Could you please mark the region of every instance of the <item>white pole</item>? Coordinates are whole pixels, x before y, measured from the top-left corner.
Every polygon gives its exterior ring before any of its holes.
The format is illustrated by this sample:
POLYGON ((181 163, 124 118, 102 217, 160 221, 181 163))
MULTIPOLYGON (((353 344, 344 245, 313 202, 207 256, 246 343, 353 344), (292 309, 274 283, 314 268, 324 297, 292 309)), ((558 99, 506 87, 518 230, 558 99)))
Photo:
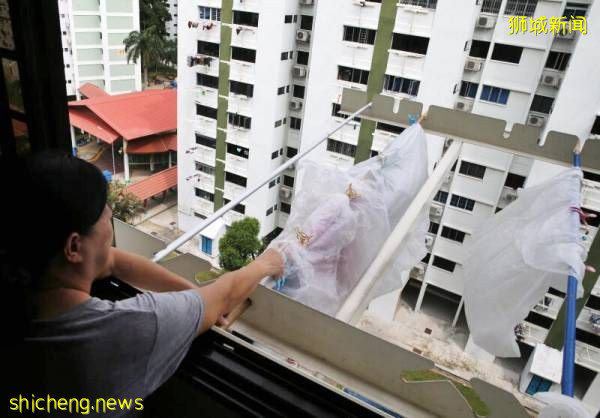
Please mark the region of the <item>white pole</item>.
POLYGON ((124 170, 124 174, 125 182, 129 182, 130 177, 127 150, 127 142, 124 138, 123 141, 123 152, 124 170))
POLYGON ((117 175, 116 174, 116 170, 114 150, 114 140, 112 144, 111 142, 111 148, 112 160, 113 172, 113 176, 117 175))
POLYGON ((437 191, 440 185, 459 155, 462 142, 455 140, 446 152, 434 171, 420 190, 405 213, 381 248, 376 257, 350 294, 336 315, 337 319, 353 324, 357 322, 369 303, 368 297, 371 291, 397 254, 398 250, 420 215, 423 207, 429 203, 437 191))
POLYGON ((326 140, 334 133, 340 129, 354 118, 372 105, 372 103, 368 103, 346 118, 343 122, 317 142, 306 150, 298 154, 279 167, 266 178, 256 186, 250 190, 248 190, 232 201, 225 205, 215 212, 196 227, 185 233, 171 243, 165 248, 156 253, 153 259, 154 263, 159 261, 195 236, 232 208, 250 196, 263 186, 279 175, 290 166, 295 163, 313 150, 319 145, 326 140))

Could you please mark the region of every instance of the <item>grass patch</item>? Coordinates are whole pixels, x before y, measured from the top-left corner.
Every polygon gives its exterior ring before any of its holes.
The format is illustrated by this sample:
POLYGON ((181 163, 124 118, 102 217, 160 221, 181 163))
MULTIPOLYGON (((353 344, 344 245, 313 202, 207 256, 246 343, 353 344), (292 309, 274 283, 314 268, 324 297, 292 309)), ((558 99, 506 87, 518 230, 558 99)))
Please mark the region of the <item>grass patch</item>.
POLYGON ((216 279, 223 274, 223 271, 208 270, 208 271, 199 272, 195 274, 195 281, 199 284, 201 284, 205 282, 214 280, 216 279))
POLYGON ((477 416, 482 417, 489 416, 491 412, 487 405, 479 396, 473 388, 452 380, 445 376, 430 370, 424 371, 404 371, 401 376, 405 380, 411 382, 434 381, 442 381, 446 380, 451 382, 466 400, 470 407, 477 416))

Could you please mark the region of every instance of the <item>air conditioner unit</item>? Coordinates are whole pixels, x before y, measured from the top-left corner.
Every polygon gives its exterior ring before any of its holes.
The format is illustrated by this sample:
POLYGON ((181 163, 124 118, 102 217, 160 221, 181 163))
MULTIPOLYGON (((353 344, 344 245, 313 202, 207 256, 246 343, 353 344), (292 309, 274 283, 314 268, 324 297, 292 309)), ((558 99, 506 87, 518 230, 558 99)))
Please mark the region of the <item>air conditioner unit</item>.
POLYGON ((282 188, 281 190, 280 188, 279 194, 280 198, 286 199, 290 199, 292 195, 292 191, 291 190, 282 188))
POLYGON ((496 20, 494 17, 482 16, 478 18, 476 26, 478 28, 484 29, 488 29, 493 28, 496 22, 496 20))
POLYGON ((442 217, 443 210, 444 209, 438 206, 434 205, 430 207, 430 216, 436 218, 442 217))
POLYGON ((482 64, 480 61, 478 61, 471 59, 467 59, 464 66, 465 70, 477 72, 478 71, 480 71, 482 64))
POLYGON ((561 32, 563 31, 559 31, 556 35, 557 38, 566 39, 573 39, 575 35, 575 32, 573 31, 567 31, 561 32))
POLYGON ((531 126, 542 127, 545 122, 545 118, 546 117, 535 114, 530 114, 528 117, 527 121, 527 125, 531 126))
POLYGON ((472 103, 470 102, 464 101, 460 101, 460 100, 455 103, 455 109, 457 110, 466 111, 470 111, 472 107, 472 103))
POLYGON ((505 195, 505 199, 510 202, 511 202, 517 199, 518 195, 518 191, 515 189, 509 188, 511 189, 508 189, 505 195))
POLYGON ((296 40, 300 41, 307 42, 310 40, 310 31, 306 30, 297 30, 296 36, 296 40))
POLYGON ((312 5, 314 4, 314 0, 299 0, 299 4, 302 5, 312 5))
POLYGON ((544 85, 558 88, 560 84, 561 80, 561 76, 560 78, 558 74, 543 74, 541 82, 542 85, 544 85))
POLYGON ((306 77, 306 72, 307 74, 306 67, 298 65, 294 65, 292 71, 294 77, 298 78, 302 78, 306 77))
POLYGON ((425 237, 425 246, 429 249, 431 249, 433 245, 434 239, 434 237, 428 235, 428 236, 425 237))
POLYGON ((290 104, 289 106, 291 110, 301 110, 302 108, 302 101, 298 99, 291 99, 290 104))

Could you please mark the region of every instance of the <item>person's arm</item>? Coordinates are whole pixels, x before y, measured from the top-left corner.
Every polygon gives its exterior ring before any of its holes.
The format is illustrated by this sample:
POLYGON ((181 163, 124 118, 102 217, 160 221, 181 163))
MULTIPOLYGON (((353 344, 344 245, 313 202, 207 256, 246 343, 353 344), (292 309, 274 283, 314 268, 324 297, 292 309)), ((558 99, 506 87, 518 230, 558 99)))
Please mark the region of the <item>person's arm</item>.
POLYGON ((243 302, 256 288, 262 279, 268 276, 279 277, 283 274, 284 266, 284 261, 282 256, 278 251, 271 248, 267 250, 248 265, 238 270, 226 273, 214 282, 206 286, 197 289, 204 302, 204 314, 203 321, 198 332, 200 334, 209 328, 243 302))
POLYGON ((121 250, 115 248, 111 248, 111 270, 109 274, 129 284, 134 287, 146 290, 158 292, 175 291, 193 289, 198 287, 189 281, 144 257, 121 250))

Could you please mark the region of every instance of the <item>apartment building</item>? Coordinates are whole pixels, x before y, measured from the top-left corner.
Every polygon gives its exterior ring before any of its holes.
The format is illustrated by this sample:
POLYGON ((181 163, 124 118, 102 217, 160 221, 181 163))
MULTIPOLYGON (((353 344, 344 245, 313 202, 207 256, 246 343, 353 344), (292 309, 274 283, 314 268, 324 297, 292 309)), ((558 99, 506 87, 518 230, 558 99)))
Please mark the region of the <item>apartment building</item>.
POLYGON ((169 39, 177 39, 178 25, 178 0, 168 0, 168 9, 171 16, 171 20, 166 23, 166 28, 169 39))
POLYGON ((127 62, 123 41, 131 31, 140 29, 139 0, 58 0, 65 72, 67 95, 79 97, 78 88, 86 83, 94 84, 111 94, 116 94, 141 90, 141 63, 139 59, 137 64, 127 62))
MULTIPOLYGON (((511 34, 511 17, 525 16, 534 20, 565 17, 566 22, 586 17, 589 22, 600 20, 600 5, 591 1, 570 2, 550 0, 486 0, 459 2, 445 0, 317 1, 204 0, 180 10, 179 17, 179 85, 179 226, 188 229, 298 152, 311 146, 344 118, 339 112, 342 90, 348 88, 410 100, 506 120, 510 130, 514 123, 543 127, 541 143, 552 130, 573 134, 582 139, 597 140, 600 134, 600 74, 594 68, 595 45, 600 41, 599 31, 553 33, 548 22, 547 33, 528 32, 511 34)), ((416 311, 432 309, 442 313, 450 325, 465 328, 462 298, 461 264, 465 256, 463 248, 478 225, 513 201, 521 187, 537 184, 563 169, 556 165, 474 145, 464 144, 458 160, 433 201, 427 244, 430 253, 412 271, 400 297, 416 311)), ((225 216, 225 225, 217 225, 200 238, 202 249, 214 263, 218 255, 214 243, 232 221, 248 215, 261 221, 261 237, 276 233, 284 226, 291 206, 296 173, 291 169, 225 216)), ((403 127, 355 119, 306 157, 343 168, 378 154, 403 127)), ((600 285, 596 285, 578 317, 576 395, 593 408, 600 408, 600 332, 591 319, 600 314, 600 285)), ((557 390, 557 383, 529 376, 527 362, 536 344, 549 343, 562 323, 559 311, 565 295, 553 288, 524 322, 520 335, 523 357, 512 366, 524 370, 524 391, 557 390)), ((600 177, 586 172, 583 208, 600 214, 600 177)), ((428 134, 430 170, 452 140, 428 134)), ((495 362, 468 340, 465 350, 495 362)), ((590 227, 586 242, 592 245, 598 226, 597 219, 590 227)))

